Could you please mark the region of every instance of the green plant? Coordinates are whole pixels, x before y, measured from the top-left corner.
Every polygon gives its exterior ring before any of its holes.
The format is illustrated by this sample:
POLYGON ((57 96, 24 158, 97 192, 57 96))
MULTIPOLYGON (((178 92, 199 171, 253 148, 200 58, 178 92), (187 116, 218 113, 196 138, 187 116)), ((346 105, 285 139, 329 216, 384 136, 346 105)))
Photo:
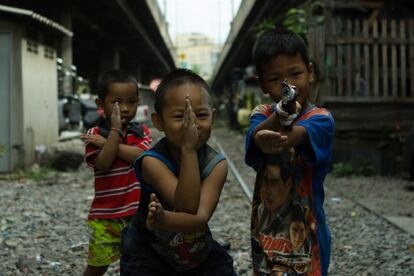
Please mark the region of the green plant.
POLYGON ((351 176, 355 174, 355 171, 352 165, 348 163, 337 163, 333 165, 333 175, 339 177, 346 177, 351 176))
POLYGON ((357 174, 359 175, 368 176, 372 176, 374 173, 374 168, 370 161, 364 160, 362 160, 359 165, 358 167, 357 174))
MULTIPOLYGON (((303 37, 305 41, 308 30, 322 24, 325 18, 323 14, 324 6, 324 0, 315 0, 313 1, 309 1, 300 8, 291 8, 286 12, 284 21, 282 23, 283 26, 295 32, 303 37)), ((251 30, 255 33, 256 37, 260 36, 264 31, 274 28, 276 25, 275 19, 269 18, 265 18, 251 30)))
POLYGON ((276 25, 275 19, 267 18, 265 19, 264 19, 258 24, 254 27, 253 26, 252 32, 255 34, 256 38, 258 37, 264 32, 275 27, 276 25))
POLYGON ((286 14, 286 18, 283 22, 283 26, 298 34, 302 35, 306 35, 307 31, 307 25, 305 11, 304 9, 290 8, 286 14))
POLYGON ((19 170, 13 173, 9 174, 0 175, 0 179, 9 181, 20 180, 29 179, 35 181, 41 181, 46 179, 51 175, 49 174, 53 171, 51 168, 47 167, 40 167, 36 166, 30 169, 20 170, 19 170))
POLYGON ((303 5, 302 8, 290 8, 286 14, 285 19, 283 22, 283 26, 297 33, 305 39, 308 32, 308 30, 322 24, 324 21, 323 11, 324 7, 324 2, 321 0, 315 1, 310 1, 303 5))

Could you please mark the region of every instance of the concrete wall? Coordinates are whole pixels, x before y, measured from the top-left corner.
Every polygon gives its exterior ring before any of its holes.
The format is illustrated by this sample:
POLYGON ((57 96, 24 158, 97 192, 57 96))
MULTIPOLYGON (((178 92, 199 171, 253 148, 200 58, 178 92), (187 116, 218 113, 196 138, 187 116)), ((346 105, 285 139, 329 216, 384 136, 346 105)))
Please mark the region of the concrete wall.
POLYGON ((37 53, 28 50, 29 45, 29 41, 24 38, 21 41, 21 55, 22 69, 21 73, 22 79, 23 103, 23 129, 24 137, 25 165, 31 165, 35 159, 35 147, 39 145, 44 145, 49 148, 58 141, 58 118, 57 79, 56 50, 53 58, 45 57, 45 49, 48 47, 38 43, 37 53))
POLYGON ((12 22, 0 20, 0 32, 12 34, 12 51, 10 59, 11 60, 10 73, 10 95, 9 99, 10 109, 8 129, 3 129, 0 131, 5 131, 9 135, 10 143, 8 150, 10 154, 10 169, 13 170, 24 166, 23 127, 22 87, 21 76, 21 43, 22 29, 20 25, 12 22))

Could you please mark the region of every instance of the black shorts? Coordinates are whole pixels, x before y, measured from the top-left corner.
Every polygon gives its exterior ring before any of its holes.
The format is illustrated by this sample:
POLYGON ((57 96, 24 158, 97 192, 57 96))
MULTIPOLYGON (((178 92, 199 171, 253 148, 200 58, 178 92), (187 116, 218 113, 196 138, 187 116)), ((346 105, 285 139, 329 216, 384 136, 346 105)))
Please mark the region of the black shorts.
POLYGON ((162 258, 152 247, 148 241, 139 234, 135 227, 132 225, 122 231, 122 242, 120 266, 120 273, 124 276, 167 276, 233 276, 238 275, 234 272, 233 265, 233 258, 215 241, 213 241, 212 249, 208 257, 197 267, 188 271, 183 272, 177 271, 166 262, 162 258))

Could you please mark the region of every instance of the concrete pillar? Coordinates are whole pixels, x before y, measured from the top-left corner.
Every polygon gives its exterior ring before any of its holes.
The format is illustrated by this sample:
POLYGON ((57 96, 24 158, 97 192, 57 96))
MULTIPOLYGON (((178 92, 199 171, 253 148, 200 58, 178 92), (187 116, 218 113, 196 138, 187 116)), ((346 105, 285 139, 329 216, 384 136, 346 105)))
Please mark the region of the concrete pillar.
MULTIPOLYGON (((62 54, 61 58, 63 59, 63 65, 65 72, 66 72, 63 85, 63 95, 73 95, 73 87, 72 72, 71 67, 73 64, 73 52, 72 37, 64 36, 62 40, 62 54)), ((72 21, 72 15, 70 11, 67 11, 62 13, 61 23, 64 27, 72 31, 73 30, 72 21)))
POLYGON ((119 69, 120 67, 120 52, 118 48, 114 47, 109 47, 102 49, 100 60, 100 72, 103 72, 107 70, 114 69, 119 69))
MULTIPOLYGON (((73 52, 72 41, 72 37, 66 36, 62 39, 62 55, 63 63, 65 67, 70 67, 73 63, 73 52)), ((64 27, 72 31, 72 16, 70 12, 64 12, 61 23, 64 27)))
POLYGON ((142 84, 142 68, 138 66, 138 67, 135 68, 135 72, 134 73, 136 74, 134 74, 138 82, 142 84))

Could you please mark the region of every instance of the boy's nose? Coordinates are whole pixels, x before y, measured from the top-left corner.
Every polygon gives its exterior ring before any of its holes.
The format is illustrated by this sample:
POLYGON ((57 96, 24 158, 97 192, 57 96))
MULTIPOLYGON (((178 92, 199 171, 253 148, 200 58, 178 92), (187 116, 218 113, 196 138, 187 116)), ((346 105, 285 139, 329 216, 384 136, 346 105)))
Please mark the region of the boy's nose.
POLYGON ((128 108, 126 104, 121 104, 119 105, 120 111, 125 111, 123 112, 128 111, 128 108))

